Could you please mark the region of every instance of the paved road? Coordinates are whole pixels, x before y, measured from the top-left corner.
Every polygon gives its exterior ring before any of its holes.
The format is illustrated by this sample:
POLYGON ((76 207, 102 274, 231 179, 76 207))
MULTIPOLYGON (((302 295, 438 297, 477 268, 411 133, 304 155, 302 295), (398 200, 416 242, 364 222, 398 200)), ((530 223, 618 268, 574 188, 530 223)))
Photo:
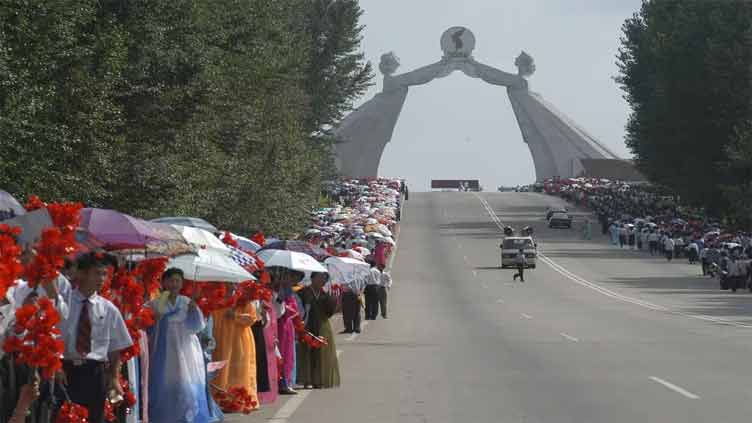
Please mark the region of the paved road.
POLYGON ((580 241, 579 231, 546 229, 543 217, 546 206, 560 204, 555 198, 529 193, 414 193, 407 205, 393 274, 395 283, 390 302, 390 319, 371 322, 357 339, 338 337, 344 386, 338 390, 308 392, 277 408, 269 408, 243 421, 356 423, 374 422, 523 422, 527 423, 747 422, 752 410, 752 294, 740 292, 735 295, 719 291, 713 281, 697 276, 699 269, 682 261, 673 263, 609 246, 599 234, 593 242, 580 241), (518 228, 530 224, 536 228, 543 256, 536 270, 529 273, 524 284, 511 282, 513 271, 499 271, 499 232, 495 219, 518 228))

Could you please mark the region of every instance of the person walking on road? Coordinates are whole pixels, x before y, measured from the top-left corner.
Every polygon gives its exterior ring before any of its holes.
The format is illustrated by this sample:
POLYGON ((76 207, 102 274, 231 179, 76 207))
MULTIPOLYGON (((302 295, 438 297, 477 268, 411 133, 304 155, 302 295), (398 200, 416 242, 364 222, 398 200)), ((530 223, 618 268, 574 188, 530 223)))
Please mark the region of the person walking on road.
POLYGON ((583 239, 588 240, 592 239, 592 227, 591 223, 589 219, 585 219, 584 225, 583 228, 583 239))
POLYGON ((519 251, 515 259, 517 267, 517 273, 513 274, 513 279, 515 282, 519 276, 521 282, 524 282, 524 272, 526 261, 525 255, 523 249, 519 249, 519 251))
POLYGON ((667 236, 664 241, 664 250, 667 260, 667 261, 671 262, 673 258, 675 246, 674 240, 669 236, 667 236))

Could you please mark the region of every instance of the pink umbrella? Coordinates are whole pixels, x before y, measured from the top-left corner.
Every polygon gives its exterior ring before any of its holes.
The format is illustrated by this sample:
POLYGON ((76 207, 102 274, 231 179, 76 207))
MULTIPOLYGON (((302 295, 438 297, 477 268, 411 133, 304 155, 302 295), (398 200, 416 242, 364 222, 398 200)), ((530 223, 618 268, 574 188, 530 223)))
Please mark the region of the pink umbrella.
POLYGON ((86 208, 81 211, 80 231, 85 232, 87 236, 92 238, 106 250, 114 251, 153 254, 172 256, 195 251, 185 240, 179 232, 170 225, 142 220, 113 210, 86 208))

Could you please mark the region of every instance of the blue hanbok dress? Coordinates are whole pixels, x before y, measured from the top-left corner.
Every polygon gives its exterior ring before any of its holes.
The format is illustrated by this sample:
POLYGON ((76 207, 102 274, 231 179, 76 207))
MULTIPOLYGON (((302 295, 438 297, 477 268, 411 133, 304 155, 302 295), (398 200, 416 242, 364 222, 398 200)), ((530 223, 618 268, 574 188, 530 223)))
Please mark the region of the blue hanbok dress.
POLYGON ((197 334, 205 328, 205 321, 201 311, 196 307, 189 307, 190 299, 184 296, 178 296, 174 304, 167 301, 167 295, 163 294, 151 304, 161 314, 161 318, 149 331, 150 349, 149 390, 149 416, 151 421, 162 423, 209 423, 210 417, 206 395, 205 365, 201 346, 197 334))

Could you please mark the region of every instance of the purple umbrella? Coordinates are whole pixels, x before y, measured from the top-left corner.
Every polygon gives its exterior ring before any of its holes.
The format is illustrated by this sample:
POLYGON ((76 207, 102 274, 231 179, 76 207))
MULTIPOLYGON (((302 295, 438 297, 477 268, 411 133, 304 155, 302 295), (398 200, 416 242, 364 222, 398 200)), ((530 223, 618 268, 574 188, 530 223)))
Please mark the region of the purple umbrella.
POLYGON ((0 221, 12 218, 17 216, 24 215, 26 212, 24 208, 14 197, 4 190, 0 190, 0 221))
POLYGON ((292 240, 286 241, 276 241, 271 243, 267 243, 261 251, 268 250, 285 250, 298 252, 306 254, 316 259, 317 261, 322 262, 327 258, 331 256, 326 250, 312 245, 304 241, 292 240))
POLYGON ((172 256, 186 253, 195 252, 178 231, 170 225, 146 221, 129 215, 112 210, 86 208, 81 211, 80 230, 101 244, 104 249, 114 251, 153 254, 172 256))

